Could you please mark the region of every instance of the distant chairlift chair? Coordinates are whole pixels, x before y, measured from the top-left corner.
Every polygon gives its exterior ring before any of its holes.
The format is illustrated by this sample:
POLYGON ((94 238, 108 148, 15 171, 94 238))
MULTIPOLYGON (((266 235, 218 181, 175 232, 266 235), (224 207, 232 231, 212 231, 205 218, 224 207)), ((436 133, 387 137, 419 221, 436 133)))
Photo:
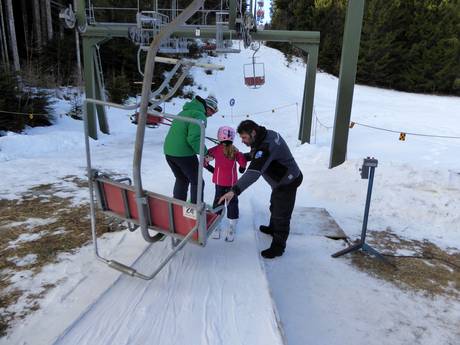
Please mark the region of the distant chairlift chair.
POLYGON ((252 63, 244 64, 243 69, 244 75, 245 85, 251 88, 256 89, 260 88, 261 86, 265 84, 265 68, 264 63, 256 63, 255 55, 260 48, 260 42, 258 46, 255 50, 252 57, 252 63))

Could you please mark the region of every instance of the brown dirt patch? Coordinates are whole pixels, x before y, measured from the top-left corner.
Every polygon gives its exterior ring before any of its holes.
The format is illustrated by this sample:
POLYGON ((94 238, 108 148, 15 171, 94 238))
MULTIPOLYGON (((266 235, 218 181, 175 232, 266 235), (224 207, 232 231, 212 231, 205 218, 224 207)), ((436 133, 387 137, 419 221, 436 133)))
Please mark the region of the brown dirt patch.
MULTIPOLYGON (((41 292, 34 294, 13 288, 10 278, 21 271, 28 271, 35 275, 42 271, 44 266, 58 261, 58 255, 62 253, 70 253, 87 244, 91 239, 89 208, 89 204, 73 205, 71 197, 63 197, 55 196, 56 192, 69 192, 69 187, 63 188, 53 184, 43 184, 30 189, 18 200, 0 200, 0 274, 0 336, 4 336, 13 320, 23 317, 40 306, 38 301, 45 296, 48 291, 53 288, 54 284, 46 284, 41 287, 41 292), (20 313, 10 311, 9 307, 17 303, 22 296, 26 296, 28 307, 20 313), (20 259, 30 254, 36 255, 36 259, 19 265, 13 258, 20 259), (34 222, 27 222, 32 218, 39 220, 34 222)), ((124 229, 120 221, 108 217, 101 213, 97 213, 97 231, 99 236, 107 232, 116 231, 124 229)), ((67 176, 63 179, 75 185, 74 189, 81 188, 87 188, 87 182, 74 176, 67 176)))
POLYGON ((418 291, 428 296, 443 295, 447 297, 460 298, 460 250, 453 248, 446 251, 427 240, 421 241, 404 239, 393 233, 390 228, 384 231, 368 231, 368 237, 367 242, 385 256, 387 260, 396 267, 393 267, 367 255, 360 251, 352 254, 352 263, 360 269, 396 285, 401 288, 418 291))

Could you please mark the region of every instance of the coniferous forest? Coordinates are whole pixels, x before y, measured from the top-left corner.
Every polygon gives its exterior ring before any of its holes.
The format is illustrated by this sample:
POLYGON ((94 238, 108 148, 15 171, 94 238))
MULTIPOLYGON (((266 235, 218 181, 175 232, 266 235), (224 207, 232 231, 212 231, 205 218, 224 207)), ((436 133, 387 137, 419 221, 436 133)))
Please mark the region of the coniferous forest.
MULTIPOLYGON (((413 92, 460 95, 460 0, 366 0, 358 68, 357 83, 413 92)), ((74 0, 0 0, 0 110, 8 112, 37 113, 49 113, 48 117, 30 117, 8 116, 5 112, 0 114, 0 131, 10 130, 19 131, 27 125, 45 125, 51 123, 52 118, 51 105, 46 90, 52 90, 62 86, 81 86, 82 82, 77 57, 77 48, 75 30, 66 29, 58 14, 61 10, 73 4, 74 0)), ((265 26, 270 29, 297 30, 313 30, 321 32, 319 68, 331 74, 338 75, 340 66, 341 46, 347 4, 347 0, 272 0, 271 22, 265 26)), ((141 80, 137 65, 137 47, 128 40, 113 39, 101 45, 101 57, 107 94, 112 101, 119 102, 140 92, 140 85, 133 82, 141 80)), ((98 21, 134 21, 135 13, 128 11, 106 11, 98 21)), ((136 8, 138 0, 92 0, 93 5, 101 7, 121 7, 136 8)), ((289 45, 271 43, 289 57, 301 53, 289 45)), ((217 0, 206 0, 206 8, 213 9, 219 8, 221 2, 217 0)), ((140 0, 139 5, 146 8, 152 5, 152 0, 140 0)), ((169 8, 171 0, 160 0, 159 7, 169 8)), ((195 57, 200 52, 192 45, 189 53, 195 57)), ((188 5, 188 0, 178 1, 178 8, 188 5)), ((162 70, 156 76, 159 82, 162 70)))
MULTIPOLYGON (((460 95, 460 0, 366 0, 358 66, 357 83, 413 92, 460 95)), ((319 67, 326 72, 338 75, 340 66, 341 44, 348 0, 273 0, 271 29, 304 30, 321 31, 319 67)), ((290 47, 277 44, 287 55, 300 53, 290 47)))

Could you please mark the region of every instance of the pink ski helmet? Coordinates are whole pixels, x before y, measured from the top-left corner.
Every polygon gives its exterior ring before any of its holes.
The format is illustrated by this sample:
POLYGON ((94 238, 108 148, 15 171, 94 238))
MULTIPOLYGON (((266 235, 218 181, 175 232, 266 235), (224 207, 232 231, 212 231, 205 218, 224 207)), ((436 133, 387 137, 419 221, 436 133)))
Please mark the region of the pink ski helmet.
POLYGON ((227 126, 223 126, 218 129, 218 135, 217 133, 218 140, 219 142, 228 141, 232 141, 233 143, 235 136, 235 130, 231 127, 227 126))

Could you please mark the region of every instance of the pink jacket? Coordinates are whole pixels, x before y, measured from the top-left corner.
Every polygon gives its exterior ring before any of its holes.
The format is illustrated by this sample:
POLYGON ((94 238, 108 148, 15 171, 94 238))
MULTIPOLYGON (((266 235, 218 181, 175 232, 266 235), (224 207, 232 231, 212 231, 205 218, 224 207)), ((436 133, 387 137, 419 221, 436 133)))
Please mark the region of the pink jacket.
POLYGON ((215 164, 214 169, 212 181, 216 185, 228 187, 235 185, 238 179, 236 165, 237 161, 241 167, 246 168, 247 161, 244 156, 241 152, 236 152, 234 161, 225 157, 224 152, 223 145, 218 145, 208 150, 208 154, 214 157, 215 164))

